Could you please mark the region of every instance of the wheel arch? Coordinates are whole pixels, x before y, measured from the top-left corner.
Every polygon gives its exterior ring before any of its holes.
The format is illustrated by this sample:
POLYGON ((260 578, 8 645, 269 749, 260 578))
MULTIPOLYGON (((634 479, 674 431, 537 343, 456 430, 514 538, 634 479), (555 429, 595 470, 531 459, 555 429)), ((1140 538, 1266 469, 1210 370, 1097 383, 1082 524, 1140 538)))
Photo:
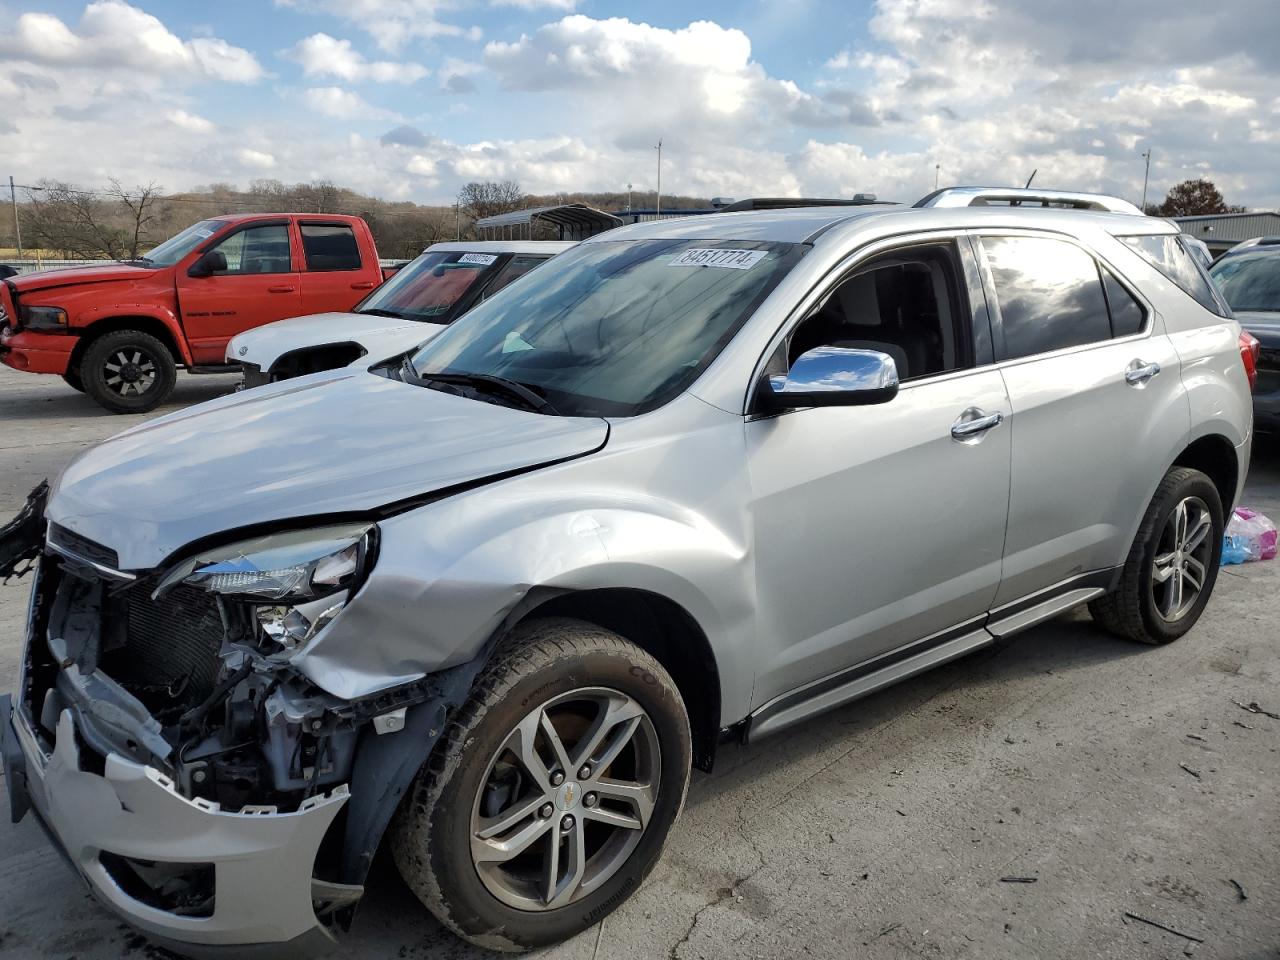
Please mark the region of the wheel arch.
POLYGON ((117 315, 96 320, 81 333, 73 349, 68 365, 70 370, 78 367, 85 353, 94 341, 107 334, 122 330, 137 330, 154 336, 166 346, 176 366, 188 365, 188 358, 184 355, 181 344, 168 323, 158 318, 144 315, 117 315))
POLYGON ((552 592, 539 592, 529 597, 508 628, 532 619, 548 617, 568 617, 585 621, 618 634, 653 655, 670 674, 682 696, 690 719, 694 766, 705 771, 711 771, 720 735, 721 689, 718 665, 708 637, 694 617, 675 601, 654 592, 631 588, 599 588, 552 592))
POLYGON ((1218 490, 1224 513, 1229 514, 1235 503, 1241 471, 1235 447, 1226 436, 1219 434, 1208 434, 1192 441, 1175 457, 1170 467, 1187 467, 1201 471, 1208 476, 1218 490))

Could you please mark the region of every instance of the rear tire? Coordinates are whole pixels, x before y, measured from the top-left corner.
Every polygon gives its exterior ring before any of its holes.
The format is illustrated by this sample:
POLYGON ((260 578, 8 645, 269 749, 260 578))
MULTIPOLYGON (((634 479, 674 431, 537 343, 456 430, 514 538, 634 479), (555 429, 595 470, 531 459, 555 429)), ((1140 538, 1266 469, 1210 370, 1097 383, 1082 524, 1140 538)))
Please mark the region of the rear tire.
POLYGON ((557 943, 595 924, 637 890, 658 859, 669 830, 683 804, 692 763, 688 715, 674 683, 655 658, 612 632, 575 619, 544 619, 519 625, 496 651, 425 767, 410 799, 398 812, 391 838, 393 856, 407 884, 438 919, 465 940, 488 949, 518 951, 557 943))
POLYGON ((1113 592, 1088 604, 1094 620, 1110 632, 1130 640, 1155 645, 1168 643, 1186 634, 1198 620, 1212 592, 1218 574, 1224 529, 1223 509, 1216 486, 1203 472, 1185 467, 1174 467, 1164 476, 1148 508, 1122 570, 1119 585, 1113 592))
POLYGON ((152 410, 168 398, 176 385, 176 366, 168 348, 155 336, 137 330, 127 329, 110 332, 94 340, 84 352, 79 373, 86 393, 101 406, 114 413, 143 413, 152 410))

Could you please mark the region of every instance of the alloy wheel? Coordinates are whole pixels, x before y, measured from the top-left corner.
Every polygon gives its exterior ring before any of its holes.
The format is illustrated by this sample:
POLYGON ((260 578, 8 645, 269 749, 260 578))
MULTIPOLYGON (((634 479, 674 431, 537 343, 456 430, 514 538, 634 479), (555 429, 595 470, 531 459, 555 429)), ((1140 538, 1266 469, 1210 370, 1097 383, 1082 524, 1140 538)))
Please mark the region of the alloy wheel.
POLYGON ((572 691, 550 700, 528 713, 508 736, 490 760, 472 809, 470 846, 473 863, 484 886, 497 899, 518 910, 543 911, 563 907, 597 890, 627 862, 650 822, 658 795, 661 759, 656 729, 643 707, 630 696, 609 688, 592 687, 572 691))
POLYGON ((1195 605, 1204 587, 1213 552, 1212 532, 1213 522, 1208 506, 1197 496, 1182 499, 1170 513, 1161 534, 1153 560, 1151 588, 1155 609, 1164 621, 1171 623, 1181 620, 1195 605))
POLYGON ((140 396, 152 388, 157 379, 157 367, 155 359, 147 351, 134 347, 123 347, 108 356, 103 364, 103 379, 107 389, 121 397, 140 396))

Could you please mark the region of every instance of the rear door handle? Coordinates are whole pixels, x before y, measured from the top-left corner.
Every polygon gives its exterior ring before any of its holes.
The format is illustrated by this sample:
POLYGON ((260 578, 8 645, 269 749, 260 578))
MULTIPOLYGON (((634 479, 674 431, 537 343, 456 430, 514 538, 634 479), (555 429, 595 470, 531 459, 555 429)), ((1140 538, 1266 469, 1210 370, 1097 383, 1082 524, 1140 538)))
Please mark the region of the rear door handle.
POLYGON ((985 414, 977 408, 971 408, 963 413, 951 427, 951 434, 954 439, 963 441, 979 437, 987 431, 1003 423, 1004 415, 1000 412, 985 414))
POLYGON ((365 290, 372 289, 377 286, 376 282, 370 281, 351 282, 350 288, 354 290, 365 290))
POLYGON ((1137 386, 1144 384, 1153 377, 1160 373, 1160 365, 1155 362, 1147 363, 1139 359, 1134 359, 1125 371, 1125 379, 1128 384, 1137 386))
POLYGON ((295 291, 295 286, 291 285, 276 285, 268 287, 268 292, 273 293, 291 293, 295 291))

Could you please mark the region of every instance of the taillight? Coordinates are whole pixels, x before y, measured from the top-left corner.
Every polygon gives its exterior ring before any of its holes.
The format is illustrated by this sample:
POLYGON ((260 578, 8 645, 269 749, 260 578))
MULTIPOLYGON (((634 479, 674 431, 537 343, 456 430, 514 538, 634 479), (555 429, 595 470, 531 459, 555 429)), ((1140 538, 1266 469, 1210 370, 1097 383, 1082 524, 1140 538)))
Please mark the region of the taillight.
POLYGON ((1244 367, 1251 392, 1256 385, 1259 354, 1260 354, 1260 342, 1247 331, 1242 330, 1238 340, 1240 354, 1244 367))

